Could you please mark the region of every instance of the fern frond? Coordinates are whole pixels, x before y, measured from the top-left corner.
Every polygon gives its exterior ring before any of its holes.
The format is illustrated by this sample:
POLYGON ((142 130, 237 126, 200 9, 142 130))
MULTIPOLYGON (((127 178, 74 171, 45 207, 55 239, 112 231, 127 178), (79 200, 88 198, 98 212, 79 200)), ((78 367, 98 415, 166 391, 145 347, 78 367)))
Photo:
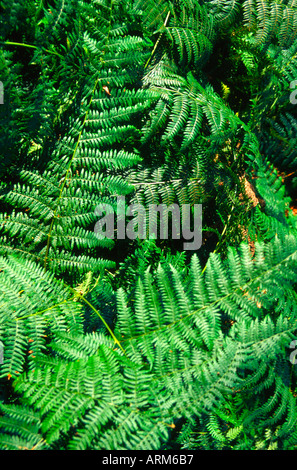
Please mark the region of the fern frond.
MULTIPOLYGON (((248 417, 253 420, 261 416, 261 424, 265 429, 270 421, 267 415, 277 402, 278 408, 272 424, 276 426, 287 416, 282 433, 287 434, 293 426, 292 403, 288 393, 280 392, 285 383, 279 376, 283 368, 275 369, 276 362, 284 359, 284 349, 296 332, 296 307, 288 287, 295 282, 297 245, 295 237, 287 236, 281 242, 277 239, 266 245, 260 244, 256 246, 256 256, 252 260, 248 245, 242 245, 239 251, 229 249, 228 261, 224 262, 213 253, 203 273, 196 256, 192 257, 189 273, 181 273, 166 263, 159 266, 153 274, 149 268, 137 279, 131 297, 121 288, 116 292, 118 315, 115 332, 123 349, 117 348, 99 332, 86 338, 57 331, 53 338, 52 349, 59 355, 52 359, 40 355, 34 370, 22 375, 14 384, 26 404, 40 413, 42 437, 53 449, 62 436, 70 449, 154 449, 168 436, 168 430, 177 419, 191 419, 194 415, 201 419, 204 413, 219 411, 235 388, 240 390, 252 399, 255 387, 259 393, 268 387, 275 387, 276 391, 266 405, 248 417), (269 314, 285 297, 291 307, 283 314, 281 309, 276 308, 277 315, 269 314)), ((225 438, 216 417, 209 421, 209 432, 220 435, 223 443, 225 438)))
POLYGON ((9 406, 1 404, 0 408, 2 416, 0 416, 0 427, 1 431, 0 438, 0 446, 2 450, 43 450, 48 449, 48 445, 42 437, 40 416, 38 412, 33 412, 32 409, 27 408, 16 405, 9 406), (13 430, 14 436, 7 440, 7 433, 13 430))
POLYGON ((239 11, 239 4, 238 0, 232 0, 224 1, 212 0, 210 3, 212 12, 215 16, 215 20, 219 27, 223 27, 226 28, 235 21, 238 15, 239 11))
MULTIPOLYGON (((17 214, 11 212, 2 225, 2 254, 7 252, 6 240, 9 236, 22 250, 28 258, 39 260, 47 268, 54 269, 56 273, 71 271, 83 272, 90 269, 99 270, 113 266, 109 260, 104 261, 103 249, 113 247, 112 240, 101 240, 94 234, 94 225, 96 221, 95 208, 103 199, 116 194, 128 194, 133 188, 125 181, 122 172, 140 161, 139 153, 128 143, 140 137, 138 117, 145 112, 155 97, 137 86, 137 75, 139 71, 132 69, 138 60, 144 64, 147 57, 147 43, 138 34, 128 34, 128 26, 119 28, 119 6, 109 9, 99 3, 88 7, 84 3, 82 7, 89 29, 80 40, 92 72, 88 77, 85 73, 77 91, 71 99, 73 104, 60 115, 69 119, 67 125, 63 123, 63 134, 55 144, 53 149, 44 148, 44 161, 49 150, 52 157, 44 169, 21 171, 18 176, 19 181, 2 194, 2 200, 8 207, 18 209, 17 214), (104 24, 99 34, 89 22, 90 14, 99 19, 96 9, 103 12, 104 24), (107 171, 102 173, 103 168, 107 171)), ((67 7, 62 15, 67 14, 67 7)))
POLYGON ((41 268, 32 262, 19 260, 15 256, 7 260, 1 257, 1 290, 1 311, 0 322, 3 329, 1 333, 4 350, 4 360, 0 367, 1 377, 16 377, 27 366, 34 368, 35 358, 44 351, 49 330, 56 331, 64 331, 68 328, 72 331, 82 332, 82 327, 81 309, 79 305, 72 302, 68 292, 58 283, 54 281, 52 275, 43 273, 41 268))
MULTIPOLYGON (((215 95, 210 86, 205 89, 195 80, 192 74, 188 74, 187 81, 182 77, 180 77, 179 86, 169 86, 164 82, 160 81, 158 72, 154 68, 146 77, 145 83, 150 85, 152 91, 159 93, 161 101, 171 102, 172 106, 169 114, 168 109, 160 123, 164 129, 163 142, 174 139, 177 135, 181 134, 183 138, 182 149, 186 148, 195 141, 201 131, 203 121, 202 117, 205 116, 211 130, 213 140, 219 139, 222 134, 226 132, 227 126, 230 130, 231 136, 242 124, 238 118, 231 110, 222 99, 215 95), (166 127, 164 126, 163 122, 166 122, 166 127), (165 120, 168 116, 167 123, 165 120), (155 78, 157 75, 157 83, 155 78)), ((144 135, 143 139, 144 143, 152 133, 150 129, 144 135)), ((156 119, 152 120, 154 127, 154 132, 163 130, 158 129, 156 119)), ((158 67, 162 67, 161 63, 158 67)))

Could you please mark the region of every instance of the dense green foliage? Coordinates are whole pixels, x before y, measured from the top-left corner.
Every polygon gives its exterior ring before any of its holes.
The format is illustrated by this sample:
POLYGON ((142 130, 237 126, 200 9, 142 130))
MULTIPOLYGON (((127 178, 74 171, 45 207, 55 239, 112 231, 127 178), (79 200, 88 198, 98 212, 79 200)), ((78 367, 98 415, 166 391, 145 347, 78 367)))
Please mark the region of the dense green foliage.
POLYGON ((293 0, 171 0, 29 0, 25 2, 2 0, 0 28, 0 76, 4 91, 4 103, 0 105, 1 134, 0 139, 0 340, 3 345, 3 362, 0 366, 0 449, 295 449, 297 445, 296 365, 289 360, 297 330, 297 222, 295 211, 297 184, 297 105, 290 98, 297 75, 297 6, 293 0), (125 196, 125 204, 140 203, 148 210, 149 204, 203 204, 202 246, 196 252, 184 250, 182 240, 99 238, 94 227, 98 219, 97 206, 105 202, 117 209, 117 196, 125 196))

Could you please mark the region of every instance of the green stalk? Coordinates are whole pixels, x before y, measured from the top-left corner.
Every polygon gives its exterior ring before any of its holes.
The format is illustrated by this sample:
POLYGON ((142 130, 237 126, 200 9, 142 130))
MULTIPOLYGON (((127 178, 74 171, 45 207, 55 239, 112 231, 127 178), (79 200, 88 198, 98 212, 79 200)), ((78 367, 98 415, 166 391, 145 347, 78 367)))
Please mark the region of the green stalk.
POLYGON ((121 345, 120 341, 118 340, 109 326, 105 320, 96 308, 81 294, 71 287, 67 285, 67 289, 68 288, 77 296, 82 300, 93 310, 103 323, 106 328, 112 337, 114 341, 119 347, 125 355, 126 355, 125 351, 121 345))
MULTIPOLYGON (((163 34, 163 32, 161 32, 155 44, 151 54, 149 58, 146 63, 144 68, 146 69, 154 54, 156 50, 161 38, 163 34)), ((170 10, 167 15, 164 23, 163 28, 166 28, 168 20, 170 15, 170 10)))
POLYGON ((16 42, 7 41, 2 44, 10 46, 16 46, 29 48, 36 49, 42 49, 43 51, 48 53, 51 54, 59 56, 61 58, 63 58, 63 56, 57 52, 46 49, 44 49, 34 45, 24 43, 20 43, 16 42))

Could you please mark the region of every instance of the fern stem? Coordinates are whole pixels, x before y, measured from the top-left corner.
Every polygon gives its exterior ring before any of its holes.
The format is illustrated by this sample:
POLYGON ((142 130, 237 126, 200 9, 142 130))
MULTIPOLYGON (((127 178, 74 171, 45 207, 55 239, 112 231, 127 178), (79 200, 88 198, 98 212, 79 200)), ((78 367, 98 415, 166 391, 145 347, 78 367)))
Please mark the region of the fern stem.
POLYGON ((63 304, 65 304, 70 300, 72 300, 77 297, 85 302, 96 314, 100 319, 112 337, 114 341, 119 347, 126 356, 125 349, 121 346, 120 342, 116 337, 109 326, 105 320, 99 312, 83 295, 84 294, 79 293, 74 289, 70 286, 66 284, 64 284, 66 288, 67 288, 72 291, 71 292, 75 294, 75 297, 72 298, 68 300, 64 299, 60 302, 49 307, 41 311, 36 312, 32 314, 22 316, 15 319, 17 321, 27 319, 27 318, 43 314, 45 312, 47 312, 63 304))
POLYGON ((38 311, 34 313, 15 318, 15 321, 23 320, 28 318, 43 314, 44 313, 49 311, 63 304, 67 303, 67 301, 68 300, 64 299, 62 301, 57 303, 57 304, 52 305, 52 306, 45 309, 41 311, 38 311))
POLYGON ((99 312, 83 295, 79 293, 69 285, 66 285, 66 287, 72 291, 75 295, 77 298, 77 296, 85 302, 97 315, 103 323, 112 337, 114 341, 119 347, 126 356, 126 353, 124 349, 121 345, 120 342, 114 334, 113 332, 105 320, 99 312))
MULTIPOLYGON (((146 69, 152 58, 155 52, 163 34, 163 32, 161 32, 155 44, 151 54, 149 58, 146 63, 144 68, 146 69)), ((163 27, 164 29, 167 25, 167 23, 169 19, 170 13, 170 11, 169 11, 166 17, 163 27)))
POLYGON ((35 20, 36 22, 39 18, 42 10, 44 6, 44 0, 40 0, 38 7, 37 6, 35 16, 35 20))
POLYGON ((55 51, 52 51, 47 49, 41 48, 37 46, 29 44, 24 43, 20 43, 16 42, 7 41, 2 44, 7 45, 9 45, 23 47, 37 49, 42 49, 43 51, 48 53, 51 54, 59 56, 61 58, 63 58, 63 55, 60 54, 55 51))
MULTIPOLYGON (((99 82, 99 77, 96 78, 95 84, 93 88, 86 112, 83 120, 81 129, 79 133, 77 141, 74 149, 73 154, 70 160, 59 195, 57 202, 56 208, 54 212, 53 217, 51 221, 49 232, 47 238, 47 243, 45 256, 44 261, 44 271, 46 271, 49 252, 51 235, 56 218, 56 215, 59 205, 68 177, 74 159, 80 142, 83 130, 89 114, 90 108, 98 82, 99 82)), ((103 56, 104 56, 109 39, 111 27, 111 22, 113 7, 114 0, 111 0, 110 9, 110 16, 109 27, 108 32, 106 38, 106 42, 103 51, 103 56)))
POLYGON ((56 218, 56 214, 59 207, 59 203, 61 199, 68 177, 74 159, 81 139, 82 134, 89 112, 93 97, 99 80, 99 76, 95 82, 92 92, 87 111, 86 111, 82 125, 82 127, 79 133, 77 141, 65 175, 61 188, 57 202, 56 208, 54 212, 53 217, 51 221, 49 232, 47 238, 47 243, 45 256, 44 261, 44 269, 46 272, 47 263, 49 252, 51 235, 56 218))

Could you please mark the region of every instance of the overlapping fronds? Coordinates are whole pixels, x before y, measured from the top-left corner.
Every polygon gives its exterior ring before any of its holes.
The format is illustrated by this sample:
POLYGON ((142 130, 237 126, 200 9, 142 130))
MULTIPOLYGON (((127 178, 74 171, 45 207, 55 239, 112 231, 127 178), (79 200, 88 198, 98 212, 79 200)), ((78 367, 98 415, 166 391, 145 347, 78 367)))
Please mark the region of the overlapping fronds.
MULTIPOLYGON (((180 274, 177 269, 165 263, 153 273, 149 268, 136 281, 130 299, 121 287, 116 294, 118 317, 114 332, 117 342, 99 333, 85 337, 69 332, 53 332, 55 357, 39 357, 33 370, 21 376, 15 383, 16 391, 22 392, 24 403, 39 413, 40 425, 38 432, 46 443, 54 448, 61 443, 70 449, 145 449, 158 447, 181 417, 202 416, 208 409, 215 413, 237 389, 249 400, 256 389, 259 398, 265 389, 271 388, 271 407, 277 398, 279 411, 273 420, 268 416, 272 408, 267 405, 256 409, 244 420, 246 425, 261 415, 261 428, 271 424, 277 426, 276 440, 292 431, 294 423, 290 417, 293 404, 282 378, 283 369, 276 367, 280 360, 284 360, 284 346, 288 344, 296 331, 297 322, 295 298, 288 288, 296 281, 296 238, 288 236, 281 241, 277 239, 266 245, 258 244, 253 260, 248 245, 242 245, 239 251, 230 249, 227 263, 223 263, 218 255, 211 256, 203 274, 197 256, 192 257, 189 272, 180 274)), ((1 419, 0 426, 7 431, 17 429, 17 421, 9 429, 5 420, 1 419)))
POLYGON ((295 1, 259 0, 92 0, 78 0, 10 2, 3 0, 0 24, 0 175, 0 449, 67 450, 217 449, 252 450, 297 448, 296 373, 297 298, 296 147, 297 9, 295 1), (161 215, 157 229, 133 219, 124 233, 120 222, 139 211, 149 217, 152 206, 161 215), (113 210, 114 236, 97 235, 97 219, 113 210), (199 227, 199 249, 191 244, 196 234, 199 227), (120 195, 126 207, 116 205, 120 195), (174 214, 180 217, 178 230, 174 214))

